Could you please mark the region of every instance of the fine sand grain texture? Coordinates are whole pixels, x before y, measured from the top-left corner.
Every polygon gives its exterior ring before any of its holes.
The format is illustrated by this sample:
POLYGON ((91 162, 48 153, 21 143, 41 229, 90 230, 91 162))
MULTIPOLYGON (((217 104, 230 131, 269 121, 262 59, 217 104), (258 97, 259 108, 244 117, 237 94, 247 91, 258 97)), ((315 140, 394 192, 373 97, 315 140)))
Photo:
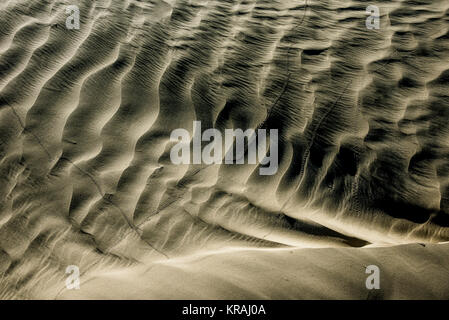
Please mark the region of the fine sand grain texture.
POLYGON ((0 0, 0 299, 449 299, 449 0, 0 0), (279 165, 275 175, 259 175, 260 164, 176 164, 171 161, 171 132, 181 127, 194 136, 193 121, 201 121, 202 131, 214 128, 224 134, 226 129, 277 129, 279 165), (368 289, 366 267, 374 265, 380 269, 380 289, 368 289), (71 290, 67 285, 67 266, 79 268, 80 289, 71 290), (379 7, 379 29, 367 27, 367 6, 379 7), (71 13, 65 10, 73 4, 79 9, 79 28, 69 29, 66 22, 71 13))

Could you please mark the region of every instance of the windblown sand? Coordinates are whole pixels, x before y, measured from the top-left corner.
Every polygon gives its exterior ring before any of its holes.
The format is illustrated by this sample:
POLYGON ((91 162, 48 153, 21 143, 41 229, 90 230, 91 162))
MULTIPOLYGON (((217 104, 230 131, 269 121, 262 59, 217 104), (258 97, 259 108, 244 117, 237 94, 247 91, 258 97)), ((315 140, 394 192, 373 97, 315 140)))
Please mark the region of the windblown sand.
POLYGON ((368 1, 356 0, 166 0, 72 0, 0 0, 0 299, 156 299, 339 298, 356 299, 449 298, 449 242, 449 203, 449 0, 368 1), (257 165, 174 165, 170 160, 170 132, 181 127, 193 132, 192 121, 201 121, 203 129, 250 128, 279 129, 279 171, 273 176, 260 176, 257 165), (365 288, 367 265, 378 265, 381 274, 379 291, 365 288), (66 29, 67 5, 79 5, 81 16, 80 30, 66 29), (80 290, 67 290, 65 280, 68 265, 80 267, 80 290), (368 29, 365 24, 368 4, 380 7, 380 29, 368 29))

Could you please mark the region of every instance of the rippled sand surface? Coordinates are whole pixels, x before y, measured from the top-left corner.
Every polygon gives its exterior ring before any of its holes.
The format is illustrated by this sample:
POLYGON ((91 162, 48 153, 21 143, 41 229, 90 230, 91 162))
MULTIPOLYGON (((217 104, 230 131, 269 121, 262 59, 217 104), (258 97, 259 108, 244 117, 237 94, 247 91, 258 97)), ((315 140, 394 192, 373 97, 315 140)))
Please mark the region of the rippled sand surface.
POLYGON ((0 0, 0 299, 56 299, 63 298, 148 299, 345 298, 350 299, 449 298, 449 183, 449 0, 367 1, 330 0, 140 0, 0 0), (201 121, 203 129, 256 128, 279 129, 279 169, 275 175, 259 176, 258 165, 175 165, 170 160, 170 132, 181 127, 193 133, 192 122, 201 121), (380 290, 368 290, 365 285, 367 265, 377 265, 381 272, 380 290), (80 30, 66 28, 67 5, 77 5, 80 10, 80 30), (366 28, 366 6, 380 7, 380 29, 366 28), (66 289, 68 265, 80 267, 80 290, 66 289))

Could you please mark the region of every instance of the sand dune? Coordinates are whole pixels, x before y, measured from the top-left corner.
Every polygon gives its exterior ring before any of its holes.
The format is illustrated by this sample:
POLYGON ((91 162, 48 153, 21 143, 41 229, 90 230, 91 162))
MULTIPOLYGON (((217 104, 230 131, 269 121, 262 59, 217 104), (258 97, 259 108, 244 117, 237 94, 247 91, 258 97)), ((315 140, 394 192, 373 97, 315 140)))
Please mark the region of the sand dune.
POLYGON ((0 299, 32 298, 153 298, 347 298, 351 299, 448 298, 449 227, 449 2, 445 0, 346 1, 340 0, 166 0, 13 0, 0 2, 0 231, 0 299), (170 159, 171 131, 183 127, 193 136, 193 121, 201 121, 203 130, 214 128, 223 133, 229 128, 279 130, 279 168, 275 175, 259 175, 260 164, 174 164, 170 159), (377 264, 382 272, 381 290, 366 290, 364 265, 377 264), (81 272, 81 290, 67 290, 65 283, 67 265, 77 265, 81 272), (80 30, 66 28, 67 5, 79 6, 80 30), (380 29, 366 28, 367 5, 380 7, 380 29))
POLYGON ((86 279, 80 290, 62 291, 57 295, 58 299, 115 299, 125 296, 115 294, 119 291, 125 291, 128 299, 183 299, 187 297, 198 299, 388 299, 440 299, 449 295, 446 284, 439 281, 448 277, 449 271, 440 263, 448 258, 448 245, 431 245, 424 247, 417 245, 404 245, 394 247, 357 249, 353 248, 335 249, 289 249, 277 250, 267 249, 218 252, 204 256, 196 256, 189 259, 174 260, 155 264, 150 267, 144 266, 114 269, 95 274, 86 279), (386 285, 378 290, 367 290, 365 286, 365 267, 374 263, 382 269, 381 282, 386 285))

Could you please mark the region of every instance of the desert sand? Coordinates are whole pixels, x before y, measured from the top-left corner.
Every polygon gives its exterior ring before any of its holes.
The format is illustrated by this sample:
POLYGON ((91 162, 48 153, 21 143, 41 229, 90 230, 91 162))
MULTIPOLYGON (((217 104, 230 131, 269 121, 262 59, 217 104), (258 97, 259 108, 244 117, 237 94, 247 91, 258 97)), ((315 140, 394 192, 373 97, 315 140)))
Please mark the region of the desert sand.
POLYGON ((348 1, 344 0, 0 0, 0 299, 449 299, 449 0, 348 1), (175 164, 170 161, 170 133, 179 127, 193 133, 192 121, 201 121, 203 128, 279 129, 279 168, 275 175, 259 175, 259 164, 175 164), (368 290, 365 284, 369 264, 380 268, 380 289, 368 290), (66 266, 77 266, 80 271, 80 289, 67 289, 66 266), (379 29, 369 29, 366 24, 368 4, 380 8, 379 29), (80 29, 67 29, 68 5, 79 6, 80 29))

